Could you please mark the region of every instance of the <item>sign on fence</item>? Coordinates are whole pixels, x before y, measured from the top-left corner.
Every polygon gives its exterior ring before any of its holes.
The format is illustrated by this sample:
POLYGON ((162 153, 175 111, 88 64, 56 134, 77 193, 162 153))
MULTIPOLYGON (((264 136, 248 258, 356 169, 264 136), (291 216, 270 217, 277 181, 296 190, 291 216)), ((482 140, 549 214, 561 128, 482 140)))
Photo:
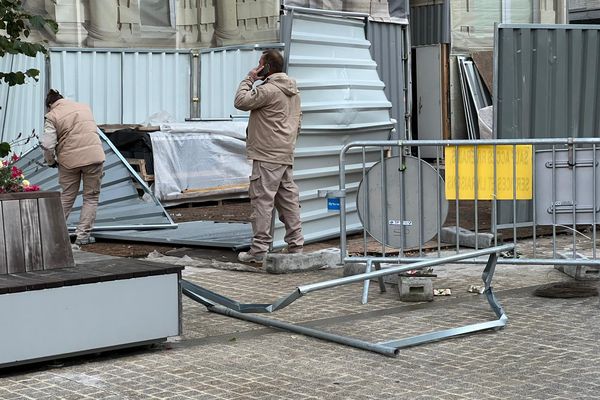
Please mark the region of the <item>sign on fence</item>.
POLYGON ((495 146, 487 145, 479 146, 451 146, 445 147, 445 179, 446 199, 451 200, 475 200, 494 200, 494 192, 496 200, 532 200, 533 189, 532 168, 532 145, 501 145, 495 146), (494 151, 495 155, 495 181, 494 178, 494 151), (475 174, 475 164, 477 164, 477 178, 475 174), (458 185, 456 178, 458 172, 458 185))

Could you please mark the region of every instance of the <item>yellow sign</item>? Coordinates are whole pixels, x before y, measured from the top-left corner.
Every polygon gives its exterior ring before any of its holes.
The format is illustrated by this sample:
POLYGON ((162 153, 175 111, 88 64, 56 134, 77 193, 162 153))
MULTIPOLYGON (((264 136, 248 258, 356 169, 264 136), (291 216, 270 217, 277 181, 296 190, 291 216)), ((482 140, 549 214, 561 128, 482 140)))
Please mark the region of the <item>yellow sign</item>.
POLYGON ((496 200, 527 200, 532 199, 533 188, 532 173, 532 145, 501 145, 497 146, 487 145, 479 146, 457 146, 450 146, 445 148, 445 177, 446 199, 455 200, 458 196, 458 200, 494 200, 494 192, 496 200), (495 174, 496 179, 494 183, 494 147, 496 165, 495 174), (477 154, 477 175, 475 175, 475 154, 477 154), (456 182, 457 169, 458 171, 458 188, 456 182), (516 186, 516 196, 513 195, 513 190, 516 186), (516 163, 512 162, 516 155, 516 163))

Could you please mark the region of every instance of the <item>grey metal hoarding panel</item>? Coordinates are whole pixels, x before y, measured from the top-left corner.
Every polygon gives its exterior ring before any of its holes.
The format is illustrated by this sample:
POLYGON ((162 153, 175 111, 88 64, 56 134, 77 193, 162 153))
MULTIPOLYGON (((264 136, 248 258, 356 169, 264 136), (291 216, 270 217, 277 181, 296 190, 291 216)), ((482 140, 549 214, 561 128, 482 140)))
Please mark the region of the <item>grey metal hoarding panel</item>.
POLYGON ((407 138, 407 128, 406 123, 407 107, 410 103, 411 99, 407 98, 407 81, 406 77, 410 60, 409 52, 406 51, 406 47, 408 31, 408 27, 404 25, 369 21, 367 25, 367 37, 371 44, 371 55, 377 64, 377 68, 380 77, 385 84, 385 94, 392 104, 391 116, 397 121, 396 126, 396 130, 399 138, 407 138))
POLYGON ((600 76, 598 72, 600 68, 600 26, 588 25, 515 25, 499 24, 496 31, 495 64, 495 87, 494 94, 495 116, 494 131, 497 138, 589 137, 599 136, 600 128, 600 76))
MULTIPOLYGON (((600 68, 600 25, 561 25, 499 24, 496 29, 494 60, 494 133, 497 139, 567 137, 597 137, 600 133, 600 76, 598 72, 600 68)), ((530 223, 533 218, 531 201, 518 201, 517 223, 530 223)), ((513 223, 512 205, 499 202, 497 224, 501 226, 513 223)))
MULTIPOLYGON (((315 241, 339 235, 339 218, 337 214, 327 212, 325 199, 318 198, 318 189, 337 189, 339 185, 339 154, 342 146, 351 141, 388 139, 393 126, 390 116, 391 104, 385 96, 384 85, 377 73, 377 65, 373 60, 369 50, 371 43, 365 38, 365 19, 320 16, 317 12, 308 15, 295 10, 282 17, 292 21, 284 21, 282 26, 290 28, 285 39, 288 62, 288 74, 297 80, 302 99, 302 129, 296 145, 294 176, 300 190, 301 214, 304 236, 307 241, 315 241)), ((349 163, 348 183, 354 188, 348 194, 348 230, 354 230, 361 227, 356 211, 355 203, 357 182, 362 178, 362 154, 353 154, 354 162, 349 163)), ((282 223, 275 222, 274 248, 283 247, 285 230, 282 223)), ((366 153, 367 164, 372 164, 381 155, 378 151, 366 153)))
MULTIPOLYGON (((103 134, 99 131, 103 144, 106 158, 102 180, 100 198, 94 230, 113 229, 135 229, 172 228, 177 227, 160 203, 149 190, 141 179, 103 134), (132 177, 140 184, 146 193, 147 201, 140 199, 138 192, 133 183, 132 177)), ((36 147, 28 153, 16 164, 23 169, 24 174, 31 183, 38 185, 44 190, 61 190, 58 181, 58 170, 43 166, 43 154, 40 147, 36 147)), ((77 198, 67 222, 70 229, 74 229, 79 219, 82 202, 81 193, 77 198)))
POLYGON ((449 0, 447 0, 442 4, 436 4, 416 6, 411 7, 410 12, 411 42, 413 46, 419 46, 444 43, 449 44, 451 40, 450 9, 449 0))

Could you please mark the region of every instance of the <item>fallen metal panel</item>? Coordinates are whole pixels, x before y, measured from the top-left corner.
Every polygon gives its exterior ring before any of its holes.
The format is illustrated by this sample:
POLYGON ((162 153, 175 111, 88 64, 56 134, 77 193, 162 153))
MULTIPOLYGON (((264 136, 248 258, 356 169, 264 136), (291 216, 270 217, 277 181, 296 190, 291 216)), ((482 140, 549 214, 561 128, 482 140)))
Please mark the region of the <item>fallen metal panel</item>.
POLYGON ((376 62, 379 75, 385 85, 384 92, 392 104, 391 117, 397 121, 395 127, 398 137, 402 139, 408 138, 407 120, 412 101, 411 90, 406 87, 407 77, 410 72, 410 51, 407 51, 408 37, 408 26, 398 24, 369 21, 367 25, 367 37, 371 44, 370 50, 373 58, 376 62))
MULTIPOLYGON (((45 85, 45 65, 44 56, 39 54, 35 57, 27 57, 23 55, 12 55, 8 54, 0 59, 0 70, 4 72, 10 72, 23 71, 33 68, 40 70, 39 80, 28 79, 26 84, 11 87, 4 82, 0 83, 0 123, 1 130, 0 141, 13 142, 21 133, 23 138, 31 135, 34 130, 37 135, 41 133, 43 128, 45 85)), ((37 144, 37 140, 32 140, 27 143, 19 146, 13 146, 13 150, 18 153, 25 153, 37 144)))
POLYGON ((226 118, 239 115, 248 115, 248 113, 234 108, 234 97, 240 82, 247 74, 249 70, 257 66, 263 50, 275 48, 283 51, 283 44, 278 43, 274 44, 264 44, 208 49, 202 50, 200 56, 200 106, 201 118, 226 118))
POLYGON ((250 224, 246 223, 219 223, 208 221, 196 221, 192 222, 179 223, 177 229, 144 231, 135 230, 117 231, 104 231, 93 234, 97 238, 126 241, 171 244, 193 246, 202 246, 230 248, 236 250, 247 248, 250 246, 252 238, 252 230, 250 224))
POLYGON ((143 123, 150 115, 163 111, 168 112, 176 121, 181 121, 190 116, 190 92, 191 56, 189 50, 103 49, 75 49, 53 48, 50 53, 50 87, 57 89, 66 97, 90 105, 98 124, 143 123))
MULTIPOLYGON (((286 44, 288 67, 288 74, 297 80, 302 100, 302 129, 296 145, 294 176, 300 190, 301 214, 303 231, 306 241, 316 241, 339 235, 338 215, 327 212, 325 199, 318 197, 318 189, 338 189, 339 154, 342 146, 351 141, 388 139, 394 124, 390 118, 391 104, 385 96, 384 85, 377 73, 377 65, 373 60, 369 51, 371 43, 365 38, 365 20, 345 17, 327 17, 316 14, 303 14, 294 9, 284 17, 282 37, 286 44)), ((347 198, 348 209, 354 210, 348 217, 348 229, 355 230, 361 227, 355 208, 356 185, 347 198)), ((352 154, 354 160, 360 167, 354 168, 350 167, 349 184, 357 185, 362 176, 362 154, 352 154)), ((278 248, 283 247, 285 230, 281 222, 276 221, 273 247, 278 248)), ((368 151, 365 157, 369 164, 379 159, 379 150, 375 152, 368 151)))
MULTIPOLYGON (((177 226, 173 221, 160 203, 137 174, 103 134, 99 131, 106 155, 99 203, 94 230, 173 228, 177 226), (144 189, 146 201, 140 198, 132 180, 132 177, 144 189)), ((43 154, 39 146, 27 153, 16 165, 23 169, 24 174, 31 183, 38 185, 44 190, 60 191, 60 186, 58 182, 58 170, 44 166, 43 154)), ((68 228, 73 230, 78 222, 82 203, 81 191, 74 204, 73 209, 67 221, 68 228)))

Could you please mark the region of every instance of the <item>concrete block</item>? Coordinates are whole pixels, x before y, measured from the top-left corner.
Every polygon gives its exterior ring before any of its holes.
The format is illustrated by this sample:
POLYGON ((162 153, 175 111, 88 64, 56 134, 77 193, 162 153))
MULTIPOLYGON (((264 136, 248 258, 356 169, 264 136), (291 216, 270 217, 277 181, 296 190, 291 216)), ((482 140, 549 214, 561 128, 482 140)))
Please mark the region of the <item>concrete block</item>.
POLYGON ((431 278, 421 277, 414 277, 400 276, 398 288, 401 301, 414 302, 429 301, 433 301, 433 286, 431 278))
MULTIPOLYGON (((344 265, 344 269, 343 276, 351 276, 359 274, 366 272, 366 263, 347 263, 344 265)), ((383 276, 383 280, 385 284, 398 285, 398 274, 393 274, 391 275, 383 276)), ((377 281, 377 278, 372 278, 371 281, 377 281)), ((386 265, 382 265, 382 269, 386 269, 386 265)), ((375 268, 373 266, 372 271, 375 271, 375 268)), ((388 267, 393 265, 387 265, 388 267)))
MULTIPOLYGON (((443 227, 440 232, 440 238, 441 242, 451 244, 456 244, 458 239, 460 246, 474 248, 476 248, 476 244, 478 249, 493 247, 494 245, 494 235, 491 233, 476 233, 460 227, 443 227)), ((501 242, 500 237, 497 243, 501 242)))
MULTIPOLYGON (((584 281, 595 280, 600 280, 600 268, 598 267, 582 265, 555 265, 555 269, 556 269, 572 277, 576 280, 584 281)), ((559 256, 564 259, 572 259, 572 253, 558 253, 559 256)), ((585 256, 578 253, 576 253, 576 259, 588 259, 585 256)))
POLYGON ((309 253, 294 254, 290 253, 268 253, 263 264, 267 273, 277 274, 281 274, 301 272, 316 270, 329 267, 330 268, 337 267, 340 261, 340 250, 331 248, 309 253))

